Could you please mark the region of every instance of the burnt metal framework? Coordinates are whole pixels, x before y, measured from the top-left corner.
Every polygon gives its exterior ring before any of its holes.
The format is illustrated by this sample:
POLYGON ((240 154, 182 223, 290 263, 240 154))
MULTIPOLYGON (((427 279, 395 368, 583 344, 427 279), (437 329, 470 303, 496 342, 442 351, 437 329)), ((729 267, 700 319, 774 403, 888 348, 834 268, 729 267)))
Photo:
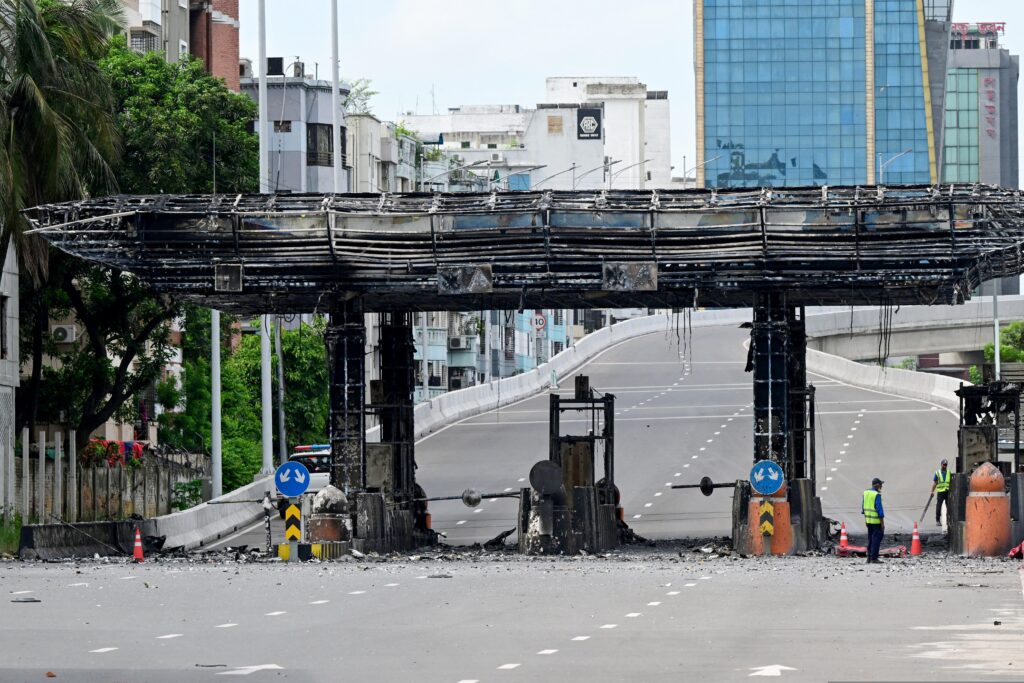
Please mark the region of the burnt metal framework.
POLYGON ((1024 212, 1021 192, 980 185, 781 188, 754 190, 507 192, 486 194, 123 196, 36 207, 27 216, 46 239, 69 253, 132 272, 158 290, 237 313, 313 310, 335 296, 361 296, 367 311, 508 309, 526 306, 562 308, 716 306, 751 306, 756 293, 786 292, 788 305, 907 304, 960 303, 981 281, 1020 273, 1024 212))
POLYGON ((381 428, 381 441, 392 446, 393 497, 397 503, 408 502, 418 497, 416 493, 414 448, 415 440, 413 393, 415 384, 414 354, 415 350, 412 323, 412 314, 408 312, 382 313, 381 328, 381 400, 366 407, 380 416, 381 428))
POLYGON ((602 446, 603 477, 596 485, 601 501, 607 503, 618 503, 615 492, 614 473, 614 415, 615 395, 607 393, 599 395, 590 386, 588 376, 578 375, 575 379, 574 396, 564 397, 552 392, 549 401, 549 460, 562 467, 563 444, 590 443, 591 454, 596 455, 598 443, 602 446), (591 420, 587 435, 561 435, 561 413, 569 411, 583 413, 585 420, 591 420))
POLYGON ((1021 442, 1021 384, 997 381, 981 385, 962 385, 956 392, 959 398, 960 424, 958 434, 958 451, 955 472, 969 474, 968 449, 974 444, 973 452, 986 451, 989 460, 998 464, 1002 442, 1012 440, 1012 470, 1003 474, 1008 475, 1019 471, 1022 465, 1021 442))
POLYGON ((330 478, 331 484, 343 490, 347 494, 365 489, 365 348, 366 332, 361 299, 355 298, 333 302, 329 324, 325 334, 328 357, 329 397, 329 423, 333 462, 330 478))

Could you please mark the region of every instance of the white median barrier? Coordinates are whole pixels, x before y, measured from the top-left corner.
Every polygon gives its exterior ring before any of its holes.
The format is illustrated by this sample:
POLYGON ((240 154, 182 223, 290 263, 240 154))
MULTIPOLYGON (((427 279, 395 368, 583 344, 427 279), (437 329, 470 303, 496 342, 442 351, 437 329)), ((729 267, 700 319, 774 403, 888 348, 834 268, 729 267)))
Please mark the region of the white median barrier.
POLYGON ((151 519, 153 536, 165 536, 164 548, 182 548, 189 550, 204 546, 251 524, 263 514, 262 503, 249 501, 261 501, 265 491, 273 489, 271 477, 266 477, 209 501, 189 509, 151 519))

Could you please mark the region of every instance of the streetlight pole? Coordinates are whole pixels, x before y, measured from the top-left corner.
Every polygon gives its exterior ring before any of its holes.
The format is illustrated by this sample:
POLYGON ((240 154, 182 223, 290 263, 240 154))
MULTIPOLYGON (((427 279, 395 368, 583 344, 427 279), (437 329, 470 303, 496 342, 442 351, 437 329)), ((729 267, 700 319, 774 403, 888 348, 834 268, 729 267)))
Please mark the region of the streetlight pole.
POLYGON ((687 177, 690 171, 694 171, 721 158, 724 156, 720 154, 697 165, 686 170, 685 161, 685 156, 684 159, 684 170, 683 172, 684 182, 687 177))
MULTIPOLYGON (((577 167, 577 165, 574 161, 570 168, 568 168, 551 175, 535 183, 531 184, 530 188, 531 190, 537 188, 541 185, 549 180, 565 173, 574 172, 577 167)), ((575 179, 572 186, 575 187, 575 179)))
POLYGON ((332 0, 331 7, 332 72, 332 134, 334 181, 333 187, 334 193, 342 192, 341 184, 342 164, 341 123, 339 81, 338 0, 332 0))
POLYGON ((634 163, 620 169, 615 173, 610 175, 609 182, 609 189, 611 189, 615 178, 617 177, 627 170, 645 164, 653 159, 645 159, 641 161, 634 163))
POLYGON ((884 174, 886 167, 891 164, 899 158, 913 151, 913 148, 909 148, 896 154, 885 161, 882 161, 883 153, 877 153, 878 165, 878 185, 884 185, 884 174))
MULTIPOLYGON (((260 67, 258 104, 259 108, 259 160, 260 192, 266 194, 270 192, 270 180, 268 172, 269 130, 267 91, 266 26, 266 0, 258 0, 259 52, 260 67)), ((271 363, 269 329, 269 315, 262 315, 260 319, 262 435, 262 463, 261 474, 268 475, 273 473, 271 363)))
POLYGON ((587 175, 597 170, 603 169, 607 169, 616 164, 621 163, 622 160, 613 160, 588 170, 578 176, 574 177, 574 180, 572 188, 574 191, 576 188, 576 183, 581 179, 587 175))

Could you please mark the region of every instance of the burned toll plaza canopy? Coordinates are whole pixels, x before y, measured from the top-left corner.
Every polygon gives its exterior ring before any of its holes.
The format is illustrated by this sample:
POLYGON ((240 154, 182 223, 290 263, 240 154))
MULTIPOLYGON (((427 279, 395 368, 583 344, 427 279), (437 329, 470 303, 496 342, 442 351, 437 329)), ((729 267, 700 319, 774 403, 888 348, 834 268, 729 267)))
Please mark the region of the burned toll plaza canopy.
POLYGON ((744 190, 521 192, 434 194, 119 196, 37 207, 27 213, 37 232, 65 252, 133 273, 158 291, 237 313, 326 310, 334 295, 359 296, 366 311, 457 310, 538 307, 728 307, 752 305, 757 294, 784 293, 788 305, 899 304, 962 303, 983 280, 1020 273, 1024 218, 1021 192, 978 185, 850 187, 744 190))
MULTIPOLYGON (((748 368, 753 373, 753 460, 772 459, 784 469, 794 510, 821 510, 816 492, 814 386, 807 383, 804 306, 819 305, 961 304, 982 281, 1021 273, 1024 214, 1021 192, 977 185, 947 185, 740 190, 527 192, 464 194, 122 196, 37 207, 27 213, 37 233, 68 253, 132 273, 161 293, 240 314, 322 311, 331 315, 326 332, 332 480, 348 497, 357 547, 383 551, 413 547, 431 534, 415 477, 414 347, 411 310, 654 307, 652 308, 752 307, 748 368), (366 392, 366 312, 380 312, 380 383, 366 392), (380 443, 366 443, 367 415, 380 421, 380 443)), ((605 479, 585 487, 602 511, 617 497, 609 448, 605 479)), ((815 515, 802 513, 804 547, 810 547, 820 526, 815 515)), ((572 445, 574 457, 594 457, 594 445, 585 439, 572 445)), ((747 523, 746 515, 734 515, 734 536, 747 523)), ((549 457, 562 458, 561 444, 549 457)), ((550 509, 538 498, 536 510, 550 509)), ((612 409, 601 419, 614 421, 612 409)))

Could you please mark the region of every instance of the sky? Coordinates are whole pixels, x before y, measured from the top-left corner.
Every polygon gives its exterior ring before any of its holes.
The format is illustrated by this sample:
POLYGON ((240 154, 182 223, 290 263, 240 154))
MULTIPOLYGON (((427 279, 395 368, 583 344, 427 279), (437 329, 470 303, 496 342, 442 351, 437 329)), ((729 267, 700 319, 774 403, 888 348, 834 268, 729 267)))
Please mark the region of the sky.
MULTIPOLYGON (((339 51, 342 79, 368 78, 379 93, 372 101, 373 113, 385 120, 401 121, 405 112, 429 114, 464 104, 518 104, 530 107, 544 100, 545 78, 553 76, 636 76, 652 90, 668 90, 671 109, 672 162, 677 176, 695 160, 695 137, 692 0, 518 0, 509 4, 486 0, 339 0, 339 51)), ((267 0, 267 57, 284 57, 286 64, 299 57, 313 74, 318 63, 320 78, 330 78, 330 0, 267 0)), ((1024 3, 1019 0, 955 0, 954 22, 1005 21, 1008 29, 1002 43, 1015 54, 1024 54, 1024 3)), ((240 55, 258 61, 257 0, 240 0, 240 55)))

